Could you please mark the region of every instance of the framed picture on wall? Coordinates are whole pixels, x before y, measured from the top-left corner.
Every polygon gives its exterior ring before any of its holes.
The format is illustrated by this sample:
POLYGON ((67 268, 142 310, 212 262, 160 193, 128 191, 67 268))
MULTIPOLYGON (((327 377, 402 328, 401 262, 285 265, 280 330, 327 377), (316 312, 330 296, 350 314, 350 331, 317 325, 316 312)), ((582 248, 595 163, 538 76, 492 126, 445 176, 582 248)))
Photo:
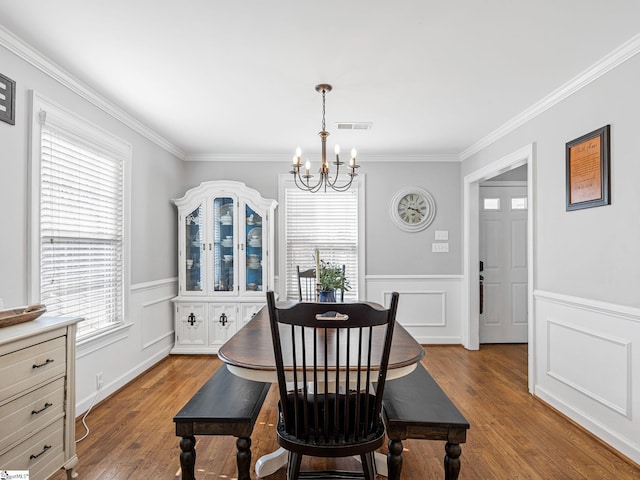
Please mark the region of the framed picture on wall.
POLYGON ((0 121, 15 125, 15 82, 4 75, 0 74, 0 121))
POLYGON ((569 211, 606 205, 610 204, 610 124, 593 131, 566 144, 566 210, 569 211))

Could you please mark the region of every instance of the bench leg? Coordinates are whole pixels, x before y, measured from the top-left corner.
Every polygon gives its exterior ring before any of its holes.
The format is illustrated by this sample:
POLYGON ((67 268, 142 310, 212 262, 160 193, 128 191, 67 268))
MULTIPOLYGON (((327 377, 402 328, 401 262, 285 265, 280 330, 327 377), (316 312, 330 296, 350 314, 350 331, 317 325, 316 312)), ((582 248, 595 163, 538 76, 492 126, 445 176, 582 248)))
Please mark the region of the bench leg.
POLYGON ((401 440, 396 440, 390 439, 388 443, 388 448, 389 452, 387 456, 387 470, 388 480, 400 480, 401 471, 402 467, 402 456, 403 446, 401 440))
POLYGON ((239 437, 236 442, 237 452, 236 458, 237 462, 238 476, 238 480, 250 480, 250 475, 251 453, 250 449, 251 445, 251 439, 244 437, 239 437))
POLYGON ((195 448, 196 440, 194 436, 190 436, 186 437, 182 437, 180 441, 181 454, 180 455, 180 462, 182 474, 182 480, 195 480, 195 475, 194 471, 196 456, 196 452, 195 448))
POLYGON ((459 444, 447 442, 445 446, 446 454, 444 460, 445 480, 457 480, 459 475, 460 467, 460 462, 461 448, 459 444))

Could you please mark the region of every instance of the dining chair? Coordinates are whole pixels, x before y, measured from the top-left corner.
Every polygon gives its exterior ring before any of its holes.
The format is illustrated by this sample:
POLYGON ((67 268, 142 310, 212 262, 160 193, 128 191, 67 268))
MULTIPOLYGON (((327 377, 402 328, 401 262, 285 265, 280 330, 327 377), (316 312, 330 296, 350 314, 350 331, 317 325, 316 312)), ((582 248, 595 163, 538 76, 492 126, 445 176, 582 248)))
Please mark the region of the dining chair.
POLYGON ((302 478, 338 478, 345 476, 376 480, 374 451, 383 444, 385 437, 384 427, 380 415, 399 295, 394 292, 388 309, 373 303, 276 303, 273 291, 267 291, 267 299, 280 397, 278 406, 277 441, 288 453, 287 480, 302 478), (362 462, 362 472, 300 472, 301 461, 304 455, 319 457, 345 457, 359 455, 362 462))
POLYGON ((299 302, 317 302, 316 285, 316 273, 315 268, 301 270, 299 265, 296 266, 298 284, 299 302))
MULTIPOLYGON (((312 302, 317 301, 316 273, 315 268, 306 269, 301 271, 300 266, 296 266, 298 285, 299 301, 312 302)), ((344 289, 339 289, 336 292, 336 300, 340 302, 344 302, 344 289)), ((342 268, 342 276, 345 277, 345 266, 343 263, 342 268)))

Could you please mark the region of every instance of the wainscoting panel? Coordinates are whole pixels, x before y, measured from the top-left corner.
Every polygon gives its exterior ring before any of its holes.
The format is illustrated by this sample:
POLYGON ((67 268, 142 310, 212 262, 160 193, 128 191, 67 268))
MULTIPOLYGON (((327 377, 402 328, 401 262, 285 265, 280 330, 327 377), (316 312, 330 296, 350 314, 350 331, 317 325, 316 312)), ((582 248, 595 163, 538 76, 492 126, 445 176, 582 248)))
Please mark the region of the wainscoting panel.
POLYGON ((130 314, 132 321, 140 323, 141 333, 142 351, 158 345, 161 349, 168 346, 172 348, 174 339, 174 329, 173 306, 171 299, 176 296, 177 284, 170 280, 166 280, 159 282, 151 282, 133 286, 131 290, 130 305, 130 314))
POLYGON ((640 345, 640 309, 562 295, 550 292, 536 291, 534 295, 536 367, 535 394, 548 403, 636 462, 640 464, 640 363, 637 358, 640 345))
POLYGON ((397 316, 397 321, 422 344, 461 344, 461 302, 462 276, 444 276, 366 276, 366 283, 367 300, 389 306, 391 293, 397 291, 400 295, 397 316))
POLYGON ((548 324, 548 347, 547 374, 559 381, 627 417, 630 416, 629 406, 630 390, 630 361, 631 357, 630 342, 586 330, 580 327, 549 319, 548 324), (606 377, 606 382, 602 381, 606 377))
POLYGON ((124 326, 111 333, 78 348, 76 375, 76 410, 79 415, 88 409, 95 401, 99 401, 121 388, 129 382, 167 356, 174 343, 174 331, 172 299, 177 293, 177 278, 168 278, 163 280, 133 285, 130 290, 128 314, 124 326), (103 387, 99 392, 96 388, 96 378, 98 374, 103 380, 103 387))

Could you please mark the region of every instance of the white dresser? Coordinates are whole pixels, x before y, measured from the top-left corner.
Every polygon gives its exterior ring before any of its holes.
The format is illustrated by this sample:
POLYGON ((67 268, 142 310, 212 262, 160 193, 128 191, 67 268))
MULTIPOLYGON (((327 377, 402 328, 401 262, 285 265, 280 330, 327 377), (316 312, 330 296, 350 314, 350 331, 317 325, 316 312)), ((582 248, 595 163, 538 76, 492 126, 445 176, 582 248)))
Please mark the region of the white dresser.
POLYGON ((44 316, 35 320, 11 326, 0 328, 0 470, 29 470, 31 480, 45 480, 62 467, 67 470, 67 479, 75 477, 73 469, 77 462, 75 443, 75 349, 76 325, 80 318, 57 318, 44 316))

